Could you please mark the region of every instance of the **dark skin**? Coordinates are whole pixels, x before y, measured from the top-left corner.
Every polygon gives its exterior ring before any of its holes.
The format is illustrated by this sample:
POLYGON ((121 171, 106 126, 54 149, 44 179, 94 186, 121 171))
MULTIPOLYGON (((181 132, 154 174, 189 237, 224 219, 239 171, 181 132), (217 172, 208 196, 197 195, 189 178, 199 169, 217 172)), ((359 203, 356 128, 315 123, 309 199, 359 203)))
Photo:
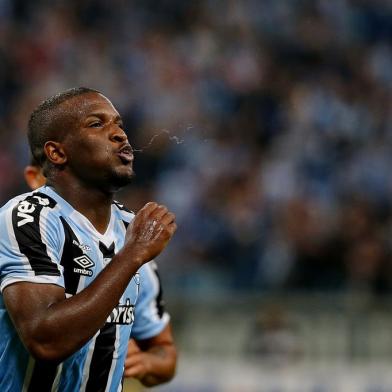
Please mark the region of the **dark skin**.
MULTIPOLYGON (((108 316, 116 305, 130 280, 141 266, 161 253, 173 235, 176 229, 175 216, 164 206, 150 201, 139 211, 127 230, 124 246, 113 258, 109 264, 88 287, 72 297, 66 299, 64 289, 59 286, 24 282, 12 284, 4 289, 3 296, 7 309, 24 344, 35 358, 48 361, 62 361, 82 347, 104 324, 108 316)), ((121 117, 108 99, 97 93, 88 93, 69 99, 59 107, 73 120, 74 125, 61 141, 52 140, 45 143, 45 153, 50 166, 47 182, 77 210, 90 220, 97 231, 104 233, 108 225, 114 192, 130 181, 133 174, 132 167, 133 155, 122 127, 121 117)), ((138 361, 126 375, 138 377, 143 384, 151 386, 169 380, 175 374, 176 352, 170 328, 168 325, 158 336, 137 343, 147 358, 141 368, 138 361)))

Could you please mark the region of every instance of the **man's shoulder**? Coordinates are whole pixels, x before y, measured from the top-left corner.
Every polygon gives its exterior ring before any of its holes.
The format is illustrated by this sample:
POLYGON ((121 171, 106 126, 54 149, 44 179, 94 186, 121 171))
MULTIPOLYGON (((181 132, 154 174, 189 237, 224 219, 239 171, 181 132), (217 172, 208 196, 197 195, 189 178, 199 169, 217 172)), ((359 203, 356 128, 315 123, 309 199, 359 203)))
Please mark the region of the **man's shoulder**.
POLYGON ((39 204, 46 207, 53 208, 57 204, 55 200, 43 191, 41 187, 37 190, 28 192, 17 195, 12 198, 6 203, 1 207, 0 211, 11 208, 16 207, 14 206, 20 203, 20 202, 27 201, 32 204, 38 205, 39 204))
POLYGON ((42 215, 42 211, 47 218, 52 220, 56 214, 54 213, 57 202, 50 196, 40 190, 18 195, 8 201, 0 210, 0 220, 8 219, 10 220, 19 227, 23 226, 28 223, 32 223, 37 220, 37 217, 42 215))

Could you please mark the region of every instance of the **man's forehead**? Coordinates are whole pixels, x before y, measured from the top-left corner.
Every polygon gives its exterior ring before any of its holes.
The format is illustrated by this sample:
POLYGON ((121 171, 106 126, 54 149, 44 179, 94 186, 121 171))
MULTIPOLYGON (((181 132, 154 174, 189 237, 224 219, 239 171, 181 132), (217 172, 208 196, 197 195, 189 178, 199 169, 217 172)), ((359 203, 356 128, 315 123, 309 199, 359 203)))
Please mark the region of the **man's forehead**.
POLYGON ((93 113, 103 112, 104 113, 112 113, 118 115, 117 111, 113 105, 110 100, 103 95, 99 93, 93 92, 89 92, 72 98, 68 100, 64 103, 68 110, 69 110, 79 117, 84 117, 89 115, 93 113))

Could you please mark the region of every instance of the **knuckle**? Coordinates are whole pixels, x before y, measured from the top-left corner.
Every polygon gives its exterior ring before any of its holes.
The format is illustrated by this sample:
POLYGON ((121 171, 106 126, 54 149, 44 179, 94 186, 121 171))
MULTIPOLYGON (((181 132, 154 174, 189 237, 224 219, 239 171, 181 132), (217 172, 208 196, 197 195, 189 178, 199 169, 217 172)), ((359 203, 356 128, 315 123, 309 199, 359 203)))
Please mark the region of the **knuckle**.
POLYGON ((159 207, 158 207, 160 211, 167 212, 168 210, 166 206, 164 205, 159 205, 159 207))

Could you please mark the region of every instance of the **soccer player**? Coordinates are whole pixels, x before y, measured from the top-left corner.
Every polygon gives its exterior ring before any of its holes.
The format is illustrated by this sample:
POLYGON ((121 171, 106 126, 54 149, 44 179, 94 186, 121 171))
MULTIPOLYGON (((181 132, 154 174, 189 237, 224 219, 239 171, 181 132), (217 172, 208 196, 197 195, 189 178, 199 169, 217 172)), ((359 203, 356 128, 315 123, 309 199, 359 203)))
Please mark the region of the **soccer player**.
MULTIPOLYGON (((158 365, 164 356, 171 356, 175 362, 175 350, 168 325, 168 317, 160 306, 158 314, 147 306, 135 313, 135 303, 142 304, 147 299, 140 297, 145 265, 163 250, 176 230, 175 216, 164 206, 149 201, 135 216, 113 200, 114 192, 131 181, 133 155, 122 125, 121 117, 108 99, 96 90, 83 88, 75 88, 56 95, 43 102, 32 114, 29 121, 28 136, 33 157, 43 169, 47 184, 36 191, 21 195, 9 201, 0 211, 0 391, 120 391, 130 333, 141 342, 142 350, 154 346, 149 352, 158 365)), ((171 370, 164 365, 145 370, 144 384, 152 385, 171 378, 171 370)))
MULTIPOLYGON (((134 339, 129 340, 128 347, 128 354, 125 363, 124 375, 127 377, 132 377, 142 381, 146 379, 147 368, 150 373, 154 370, 154 365, 160 367, 164 366, 170 369, 170 373, 174 374, 176 363, 176 357, 172 355, 166 355, 159 357, 158 364, 154 355, 149 353, 149 349, 153 351, 160 348, 160 338, 166 338, 174 349, 174 343, 171 334, 171 327, 169 322, 162 331, 158 331, 157 336, 153 339, 146 341, 135 342, 134 339), (144 352, 139 348, 145 346, 144 352), (158 342, 157 346, 154 345, 158 342)), ((141 289, 141 297, 144 298, 143 307, 148 306, 156 315, 160 312, 159 306, 163 310, 162 292, 156 264, 151 262, 146 264, 142 271, 143 275, 141 289)), ((46 184, 46 179, 42 172, 42 169, 33 157, 30 164, 25 167, 24 173, 25 181, 32 190, 35 190, 46 184)), ((137 315, 138 309, 141 307, 138 301, 135 308, 137 315)), ((160 380, 157 379, 154 385, 158 384, 160 380)), ((162 382, 167 381, 163 378, 162 382)), ((172 351, 174 355, 176 351, 172 351)))

